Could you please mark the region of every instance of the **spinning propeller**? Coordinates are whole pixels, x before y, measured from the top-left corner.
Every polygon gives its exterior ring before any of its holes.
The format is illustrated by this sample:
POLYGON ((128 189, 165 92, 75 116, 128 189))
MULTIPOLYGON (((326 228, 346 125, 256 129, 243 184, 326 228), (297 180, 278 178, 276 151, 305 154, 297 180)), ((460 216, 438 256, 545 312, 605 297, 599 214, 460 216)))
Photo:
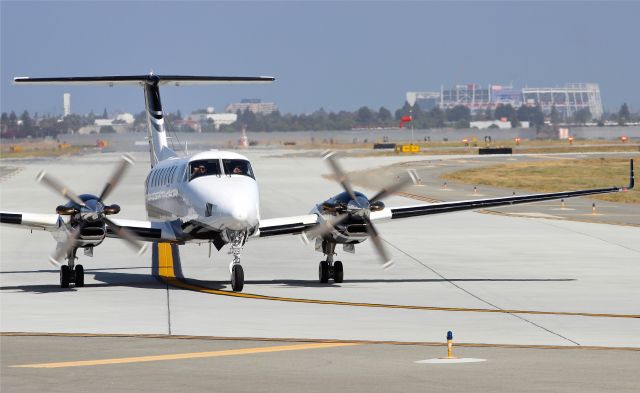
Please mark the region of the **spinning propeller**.
POLYGON ((334 152, 327 152, 324 157, 334 173, 336 179, 350 198, 346 205, 328 204, 328 201, 323 204, 325 211, 336 213, 336 215, 303 234, 303 240, 307 241, 312 238, 323 237, 329 234, 334 230, 336 226, 350 219, 354 219, 359 221, 363 221, 366 232, 371 240, 378 255, 383 268, 388 268, 392 266, 393 262, 391 257, 384 246, 378 231, 370 219, 370 212, 383 210, 385 206, 382 200, 408 186, 416 183, 416 177, 410 173, 408 177, 384 188, 369 199, 362 194, 354 192, 349 180, 346 174, 338 162, 334 152))
POLYGON ((61 215, 71 215, 72 221, 78 223, 69 232, 66 239, 56 250, 49 260, 53 265, 60 266, 59 261, 67 255, 72 248, 76 246, 76 242, 80 236, 84 228, 91 224, 104 224, 121 238, 133 249, 141 254, 146 250, 146 245, 139 241, 134 233, 128 229, 116 224, 106 216, 112 214, 116 214, 121 210, 117 204, 105 205, 104 201, 112 192, 121 180, 124 174, 134 163, 133 158, 124 154, 104 187, 99 197, 84 194, 83 199, 58 180, 44 170, 39 173, 36 180, 67 199, 71 202, 57 207, 56 212, 61 215))

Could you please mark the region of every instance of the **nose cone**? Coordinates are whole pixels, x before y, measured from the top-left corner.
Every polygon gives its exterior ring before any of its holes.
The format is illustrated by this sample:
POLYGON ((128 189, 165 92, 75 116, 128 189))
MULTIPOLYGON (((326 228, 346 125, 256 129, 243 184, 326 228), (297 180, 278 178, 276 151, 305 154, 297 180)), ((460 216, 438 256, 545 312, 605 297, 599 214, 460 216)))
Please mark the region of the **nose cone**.
POLYGON ((234 220, 242 222, 247 221, 248 215, 246 209, 243 208, 245 207, 234 207, 234 208, 231 212, 231 216, 233 220, 234 220))
POLYGON ((221 211, 226 228, 234 230, 244 230, 257 225, 258 224, 256 202, 248 198, 241 198, 239 197, 229 201, 221 206, 221 211))
POLYGON ((197 193, 197 201, 194 205, 203 207, 203 211, 199 215, 201 220, 213 228, 243 231, 258 226, 258 191, 256 181, 246 176, 220 177, 211 176, 196 179, 190 184, 197 193), (206 206, 211 206, 208 213, 206 206))

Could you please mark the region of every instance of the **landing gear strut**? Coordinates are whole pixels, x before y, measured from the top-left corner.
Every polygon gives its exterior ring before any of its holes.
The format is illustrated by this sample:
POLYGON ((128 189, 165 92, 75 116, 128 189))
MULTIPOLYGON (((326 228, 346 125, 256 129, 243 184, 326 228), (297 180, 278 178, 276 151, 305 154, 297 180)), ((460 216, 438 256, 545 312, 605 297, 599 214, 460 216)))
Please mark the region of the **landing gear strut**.
POLYGON ((327 283, 332 278, 335 283, 343 283, 344 274, 342 261, 334 261, 336 243, 325 241, 324 240, 322 246, 324 254, 327 256, 327 260, 319 262, 319 283, 327 283))
POLYGON ((241 292, 243 288, 244 284, 244 272, 242 267, 240 263, 240 255, 241 249, 244 243, 246 236, 241 234, 235 234, 232 238, 229 254, 233 255, 233 260, 230 265, 231 281, 231 287, 234 292, 241 292))
POLYGON ((73 248, 67 255, 67 265, 62 265, 60 268, 60 288, 68 288, 70 283, 75 283, 76 287, 84 287, 84 270, 82 265, 75 265, 76 256, 77 248, 73 248))

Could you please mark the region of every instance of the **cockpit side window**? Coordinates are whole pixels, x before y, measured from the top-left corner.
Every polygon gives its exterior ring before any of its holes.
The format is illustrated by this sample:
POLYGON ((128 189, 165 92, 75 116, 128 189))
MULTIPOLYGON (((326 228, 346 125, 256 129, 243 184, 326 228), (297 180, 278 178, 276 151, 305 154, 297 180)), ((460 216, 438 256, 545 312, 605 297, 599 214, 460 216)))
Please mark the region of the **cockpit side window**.
POLYGON ((226 175, 242 175, 250 177, 255 179, 255 177, 250 164, 249 161, 238 159, 222 159, 224 170, 226 175))
POLYGON ((215 175, 219 176, 221 175, 220 164, 218 159, 210 159, 206 160, 199 160, 190 162, 189 167, 189 181, 190 181, 198 177, 215 175))

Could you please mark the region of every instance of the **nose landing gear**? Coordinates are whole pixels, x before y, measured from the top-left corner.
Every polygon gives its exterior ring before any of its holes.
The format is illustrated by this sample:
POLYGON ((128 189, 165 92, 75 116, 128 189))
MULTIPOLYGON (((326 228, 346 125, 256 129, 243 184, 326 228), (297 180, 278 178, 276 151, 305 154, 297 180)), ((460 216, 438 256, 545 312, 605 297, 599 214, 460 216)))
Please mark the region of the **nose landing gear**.
POLYGON ((246 234, 235 234, 232 238, 230 247, 229 254, 233 255, 233 260, 229 266, 231 275, 231 287, 234 292, 241 292, 243 288, 244 284, 244 273, 243 268, 241 264, 240 257, 241 250, 246 238, 246 234))

